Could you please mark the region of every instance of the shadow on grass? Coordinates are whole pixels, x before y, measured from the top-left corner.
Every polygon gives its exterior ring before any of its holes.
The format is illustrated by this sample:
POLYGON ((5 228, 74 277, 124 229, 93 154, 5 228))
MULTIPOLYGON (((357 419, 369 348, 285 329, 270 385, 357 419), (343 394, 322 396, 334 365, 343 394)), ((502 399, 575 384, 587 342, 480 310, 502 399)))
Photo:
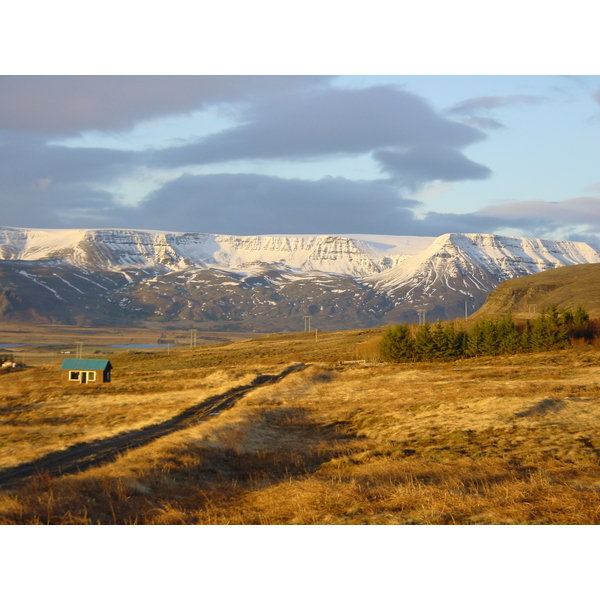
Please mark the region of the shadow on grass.
POLYGON ((210 398, 163 422, 103 439, 74 445, 64 450, 53 452, 33 461, 0 471, 0 486, 5 489, 15 487, 27 479, 44 472, 51 476, 80 472, 92 467, 114 460, 120 453, 146 445, 159 438, 194 425, 200 420, 205 420, 211 417, 211 413, 218 413, 228 408, 250 391, 259 387, 276 383, 291 373, 305 369, 308 365, 296 364, 286 369, 278 375, 260 375, 251 384, 235 388, 225 393, 210 398))
POLYGON ((230 523, 265 524, 266 514, 250 509, 236 516, 237 508, 248 494, 292 481, 315 472, 326 462, 347 452, 348 445, 356 438, 345 433, 342 428, 322 427, 311 419, 304 409, 292 407, 278 407, 264 410, 238 429, 222 427, 211 442, 186 442, 157 449, 148 462, 143 456, 138 464, 136 458, 123 470, 91 471, 78 477, 55 478, 48 472, 39 472, 21 487, 15 496, 8 491, 0 501, 11 498, 19 504, 18 510, 0 510, 2 524, 223 524, 230 523), (250 445, 254 434, 267 431, 269 436, 260 447, 250 445))

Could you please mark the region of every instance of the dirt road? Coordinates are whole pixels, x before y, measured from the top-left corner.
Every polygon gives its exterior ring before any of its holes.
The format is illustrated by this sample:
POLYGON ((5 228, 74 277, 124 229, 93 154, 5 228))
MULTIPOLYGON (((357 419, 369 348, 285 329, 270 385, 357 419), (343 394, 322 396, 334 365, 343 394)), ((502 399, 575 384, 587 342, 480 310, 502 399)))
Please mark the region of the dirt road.
POLYGON ((278 382, 291 373, 302 370, 309 365, 297 364, 286 369, 278 375, 260 375, 249 385, 235 388, 223 394, 212 397, 161 423, 100 440, 78 444, 64 450, 51 453, 39 459, 0 471, 0 487, 7 489, 17 486, 29 478, 42 473, 54 476, 83 471, 91 467, 112 461, 125 451, 143 446, 161 437, 194 425, 200 420, 205 420, 230 407, 251 390, 278 382))

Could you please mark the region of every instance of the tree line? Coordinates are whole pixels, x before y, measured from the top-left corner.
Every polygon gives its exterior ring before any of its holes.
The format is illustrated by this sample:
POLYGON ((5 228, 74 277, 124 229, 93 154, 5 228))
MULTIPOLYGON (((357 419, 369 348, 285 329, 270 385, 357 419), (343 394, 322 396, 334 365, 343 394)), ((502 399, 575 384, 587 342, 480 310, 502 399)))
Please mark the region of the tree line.
POLYGON ((389 362, 411 362, 427 360, 454 360, 463 358, 555 350, 566 348, 576 340, 581 340, 589 343, 598 336, 598 322, 591 320, 583 306, 579 305, 573 313, 569 310, 558 311, 555 305, 548 310, 544 309, 533 322, 528 320, 523 324, 516 324, 510 314, 503 318, 478 320, 467 331, 462 324, 453 322, 438 322, 433 325, 426 323, 420 326, 394 325, 388 327, 379 343, 379 354, 382 359, 389 362))

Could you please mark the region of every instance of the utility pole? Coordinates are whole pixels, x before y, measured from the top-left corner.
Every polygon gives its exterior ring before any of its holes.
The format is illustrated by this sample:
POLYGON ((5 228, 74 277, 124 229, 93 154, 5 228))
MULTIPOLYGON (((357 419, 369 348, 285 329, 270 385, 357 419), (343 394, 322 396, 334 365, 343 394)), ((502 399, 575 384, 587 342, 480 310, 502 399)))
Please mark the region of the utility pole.
POLYGON ((82 358, 83 350, 83 343, 81 342, 76 342, 76 357, 77 359, 81 359, 82 358))
POLYGON ((197 343, 197 331, 194 329, 190 329, 190 348, 192 348, 196 347, 197 343))
POLYGON ((418 317, 418 325, 424 325, 425 323, 425 317, 427 310, 425 309, 417 309, 418 317))
POLYGON ((303 319, 304 319, 305 329, 304 331, 306 332, 306 331, 310 332, 311 330, 310 324, 311 316, 304 316, 303 319))

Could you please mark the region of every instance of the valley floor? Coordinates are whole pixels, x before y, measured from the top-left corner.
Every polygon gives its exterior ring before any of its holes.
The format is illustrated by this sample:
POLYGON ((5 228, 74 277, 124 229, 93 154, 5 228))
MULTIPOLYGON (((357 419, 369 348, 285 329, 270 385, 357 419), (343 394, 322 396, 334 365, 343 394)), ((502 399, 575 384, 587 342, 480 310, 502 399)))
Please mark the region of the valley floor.
POLYGON ((455 362, 396 365, 352 363, 356 345, 378 332, 358 331, 322 335, 317 342, 313 334, 275 335, 245 341, 181 350, 171 355, 123 353, 112 356, 114 383, 103 387, 70 386, 62 383, 54 365, 0 375, 0 478, 18 466, 65 450, 163 424, 188 409, 238 387, 246 390, 232 405, 189 421, 184 426, 112 457, 109 462, 66 474, 44 471, 0 489, 0 524, 595 524, 600 523, 600 352, 592 348, 520 356, 472 359, 455 362), (287 367, 299 363, 307 365, 271 383, 261 376, 282 374, 287 367))

